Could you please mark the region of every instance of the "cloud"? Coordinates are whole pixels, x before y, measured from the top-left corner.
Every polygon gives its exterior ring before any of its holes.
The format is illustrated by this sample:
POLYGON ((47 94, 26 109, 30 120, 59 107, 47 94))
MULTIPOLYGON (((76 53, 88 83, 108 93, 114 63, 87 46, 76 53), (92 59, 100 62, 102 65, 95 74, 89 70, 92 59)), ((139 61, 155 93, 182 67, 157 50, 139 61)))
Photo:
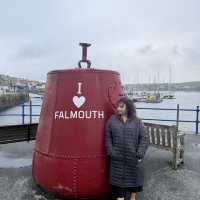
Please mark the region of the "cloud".
POLYGON ((199 22, 200 14, 199 10, 200 4, 199 0, 171 0, 167 1, 153 0, 145 1, 127 0, 123 1, 117 0, 106 1, 90 0, 81 1, 75 0, 45 0, 25 1, 9 0, 1 2, 0 13, 0 51, 1 55, 0 64, 0 73, 3 73, 32 79, 45 80, 47 72, 53 69, 66 69, 76 67, 81 57, 81 48, 78 46, 79 42, 89 42, 93 44, 89 49, 88 56, 95 68, 113 69, 120 72, 125 81, 137 81, 138 74, 144 74, 139 82, 143 82, 148 80, 149 75, 160 73, 160 80, 165 79, 171 66, 173 77, 176 82, 186 81, 199 80, 200 68, 199 56, 200 44, 200 29, 199 22))
POLYGON ((55 44, 48 42, 44 42, 39 44, 35 43, 30 43, 23 45, 18 49, 17 48, 17 52, 14 52, 13 59, 19 61, 27 60, 42 59, 46 59, 52 56, 56 56, 63 48, 64 47, 57 45, 59 44, 55 44))
POLYGON ((145 55, 149 54, 147 55, 154 53, 155 51, 154 47, 152 46, 154 45, 146 45, 144 46, 139 48, 137 51, 139 54, 145 55))

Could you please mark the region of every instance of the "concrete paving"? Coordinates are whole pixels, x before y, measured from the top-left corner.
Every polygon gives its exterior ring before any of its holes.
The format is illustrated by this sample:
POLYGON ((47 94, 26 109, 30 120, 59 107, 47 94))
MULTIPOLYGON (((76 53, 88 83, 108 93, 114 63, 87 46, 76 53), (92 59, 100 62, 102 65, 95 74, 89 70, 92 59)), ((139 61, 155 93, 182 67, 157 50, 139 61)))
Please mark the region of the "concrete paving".
MULTIPOLYGON (((145 174, 145 178, 144 191, 137 194, 137 200, 200 200, 200 135, 196 136, 196 135, 187 134, 185 137, 185 163, 176 171, 170 168, 169 162, 172 158, 172 153, 164 150, 160 150, 153 147, 149 147, 144 160, 145 174)), ((13 144, 0 145, 0 200, 61 200, 61 198, 57 198, 53 195, 47 193, 40 188, 32 181, 31 174, 32 150, 35 141, 29 143, 25 142, 13 144)), ((130 198, 128 193, 126 199, 130 198)), ((106 197, 103 200, 112 198, 106 197)))
POLYGON ((172 153, 168 152, 164 150, 160 150, 153 148, 149 148, 147 152, 145 162, 145 179, 144 192, 138 194, 138 200, 200 200, 200 136, 192 135, 185 135, 185 155, 184 157, 185 161, 184 165, 177 170, 172 170, 167 162, 172 158, 172 153))

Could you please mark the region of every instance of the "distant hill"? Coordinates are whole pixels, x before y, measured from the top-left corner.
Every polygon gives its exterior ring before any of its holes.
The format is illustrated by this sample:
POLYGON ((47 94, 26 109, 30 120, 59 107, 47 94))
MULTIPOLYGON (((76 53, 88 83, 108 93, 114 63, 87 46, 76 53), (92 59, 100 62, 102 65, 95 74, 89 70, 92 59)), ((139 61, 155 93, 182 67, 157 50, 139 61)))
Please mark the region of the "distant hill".
POLYGON ((44 83, 44 82, 32 80, 27 79, 23 78, 19 78, 7 75, 1 74, 0 75, 0 85, 7 85, 7 86, 11 84, 14 85, 18 84, 23 85, 24 85, 31 84, 29 83, 36 85, 34 84, 39 84, 44 83))
MULTIPOLYGON (((137 91, 140 90, 152 91, 155 90, 165 91, 169 89, 168 88, 173 91, 199 91, 200 93, 200 81, 194 81, 190 82, 174 83, 169 84, 165 83, 161 83, 157 84, 153 83, 132 84, 125 84, 124 86, 125 90, 127 90, 132 89, 137 91)), ((41 81, 32 80, 21 78, 14 77, 7 75, 0 74, 0 85, 8 85, 12 84, 13 85, 17 84, 24 85, 38 86, 46 83, 41 81)))
POLYGON ((153 83, 132 84, 125 84, 124 86, 125 90, 131 90, 129 89, 136 90, 142 90, 151 91, 156 90, 165 91, 169 89, 169 90, 174 91, 199 91, 200 93, 200 81, 192 81, 194 82, 190 82, 174 83, 169 84, 165 83, 161 83, 157 84, 153 83))

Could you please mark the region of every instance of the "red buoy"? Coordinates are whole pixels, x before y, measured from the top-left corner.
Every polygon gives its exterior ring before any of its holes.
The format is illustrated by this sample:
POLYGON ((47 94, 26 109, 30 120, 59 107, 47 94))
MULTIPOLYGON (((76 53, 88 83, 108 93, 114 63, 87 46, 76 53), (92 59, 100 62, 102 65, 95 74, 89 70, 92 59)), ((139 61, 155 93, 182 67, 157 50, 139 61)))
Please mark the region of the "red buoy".
POLYGON ((120 79, 120 75, 117 71, 90 68, 91 63, 87 58, 87 48, 90 44, 80 43, 83 48, 82 60, 78 62, 78 66, 74 69, 62 70, 56 70, 48 72, 43 102, 37 131, 33 157, 32 170, 32 175, 35 182, 47 191, 55 193, 60 196, 71 198, 96 198, 105 196, 110 194, 109 175, 109 159, 107 155, 104 142, 105 126, 107 120, 113 112, 113 106, 120 97, 124 95, 120 79), (87 65, 87 69, 81 66, 84 61, 87 65))

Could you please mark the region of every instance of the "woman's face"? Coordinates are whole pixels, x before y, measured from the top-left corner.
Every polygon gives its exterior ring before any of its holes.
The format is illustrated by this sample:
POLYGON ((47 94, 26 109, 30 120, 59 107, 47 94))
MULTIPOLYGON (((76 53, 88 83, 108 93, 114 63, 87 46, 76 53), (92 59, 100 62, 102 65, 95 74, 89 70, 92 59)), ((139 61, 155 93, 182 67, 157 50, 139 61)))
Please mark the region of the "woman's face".
POLYGON ((121 102, 117 104, 117 113, 120 115, 126 115, 127 113, 126 104, 125 104, 122 102, 121 102))

